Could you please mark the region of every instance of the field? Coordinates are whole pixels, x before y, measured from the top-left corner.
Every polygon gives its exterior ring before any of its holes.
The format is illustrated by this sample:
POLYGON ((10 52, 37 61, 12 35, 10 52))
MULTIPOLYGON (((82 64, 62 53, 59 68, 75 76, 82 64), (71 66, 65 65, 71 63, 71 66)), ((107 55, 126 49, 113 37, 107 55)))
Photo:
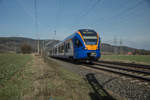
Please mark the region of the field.
POLYGON ((7 81, 8 80, 13 76, 14 76, 14 74, 21 70, 25 65, 27 62, 31 60, 31 56, 27 55, 23 55, 9 54, 0 54, 0 80, 1 78, 0 82, 2 85, 3 81, 7 81))
POLYGON ((0 54, 0 99, 3 100, 18 100, 21 98, 18 96, 22 95, 20 94, 22 90, 22 89, 27 87, 26 84, 30 82, 26 80, 22 80, 20 77, 20 76, 22 73, 26 65, 29 65, 29 62, 33 60, 32 59, 31 55, 14 54, 0 54), (25 85, 24 86, 24 87, 21 86, 25 85))
POLYGON ((118 61, 125 62, 138 63, 142 64, 146 64, 150 65, 150 55, 102 55, 102 58, 100 59, 105 60, 118 61))
POLYGON ((0 54, 0 100, 48 100, 51 98, 54 100, 90 100, 89 94, 88 94, 90 90, 89 87, 88 83, 83 80, 80 76, 69 71, 61 67, 62 66, 50 60, 45 63, 42 57, 38 56, 31 55, 15 54, 0 54))

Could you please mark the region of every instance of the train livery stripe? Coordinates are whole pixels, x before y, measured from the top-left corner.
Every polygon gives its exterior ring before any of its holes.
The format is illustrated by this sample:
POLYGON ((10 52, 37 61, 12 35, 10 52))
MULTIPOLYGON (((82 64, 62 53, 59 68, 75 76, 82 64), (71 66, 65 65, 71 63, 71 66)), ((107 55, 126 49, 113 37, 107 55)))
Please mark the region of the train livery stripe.
POLYGON ((80 35, 80 36, 86 48, 87 48, 87 45, 86 45, 82 36, 80 32, 77 33, 80 35))

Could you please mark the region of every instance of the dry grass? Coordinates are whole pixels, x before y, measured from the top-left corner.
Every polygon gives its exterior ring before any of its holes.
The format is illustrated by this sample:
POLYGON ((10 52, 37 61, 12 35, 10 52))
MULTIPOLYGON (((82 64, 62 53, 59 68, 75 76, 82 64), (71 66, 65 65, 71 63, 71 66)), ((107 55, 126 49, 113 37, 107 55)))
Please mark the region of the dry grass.
POLYGON ((59 65, 54 62, 50 60, 46 63, 44 63, 43 59, 39 57, 34 57, 34 63, 32 67, 33 73, 34 73, 32 77, 33 83, 33 87, 30 91, 30 93, 26 94, 23 99, 26 100, 48 100, 51 98, 54 100, 90 100, 89 94, 88 94, 90 90, 89 89, 88 84, 79 76, 70 72, 65 69, 62 68, 61 65, 59 65))

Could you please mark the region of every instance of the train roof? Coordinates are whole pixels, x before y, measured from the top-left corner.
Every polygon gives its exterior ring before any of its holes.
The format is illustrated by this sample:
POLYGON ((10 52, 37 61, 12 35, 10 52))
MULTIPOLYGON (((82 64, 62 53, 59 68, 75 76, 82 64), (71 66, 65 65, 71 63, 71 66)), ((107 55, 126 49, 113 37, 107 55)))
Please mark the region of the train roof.
POLYGON ((58 43, 53 47, 56 47, 63 43, 63 41, 62 41, 58 43))
POLYGON ((82 32, 85 31, 91 31, 96 32, 92 29, 79 29, 78 31, 82 32))

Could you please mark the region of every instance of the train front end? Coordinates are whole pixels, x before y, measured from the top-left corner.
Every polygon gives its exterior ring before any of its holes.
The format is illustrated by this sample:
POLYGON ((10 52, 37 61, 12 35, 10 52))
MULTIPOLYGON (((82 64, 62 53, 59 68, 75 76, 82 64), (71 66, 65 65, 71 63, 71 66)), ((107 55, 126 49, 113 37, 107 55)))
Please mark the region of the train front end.
POLYGON ((98 33, 93 30, 87 29, 81 29, 83 30, 79 30, 77 33, 79 37, 78 36, 78 41, 80 42, 76 43, 78 45, 79 44, 78 48, 76 49, 76 53, 75 55, 77 59, 86 60, 94 61, 98 60, 101 56, 100 49, 100 41, 101 41, 98 33))

